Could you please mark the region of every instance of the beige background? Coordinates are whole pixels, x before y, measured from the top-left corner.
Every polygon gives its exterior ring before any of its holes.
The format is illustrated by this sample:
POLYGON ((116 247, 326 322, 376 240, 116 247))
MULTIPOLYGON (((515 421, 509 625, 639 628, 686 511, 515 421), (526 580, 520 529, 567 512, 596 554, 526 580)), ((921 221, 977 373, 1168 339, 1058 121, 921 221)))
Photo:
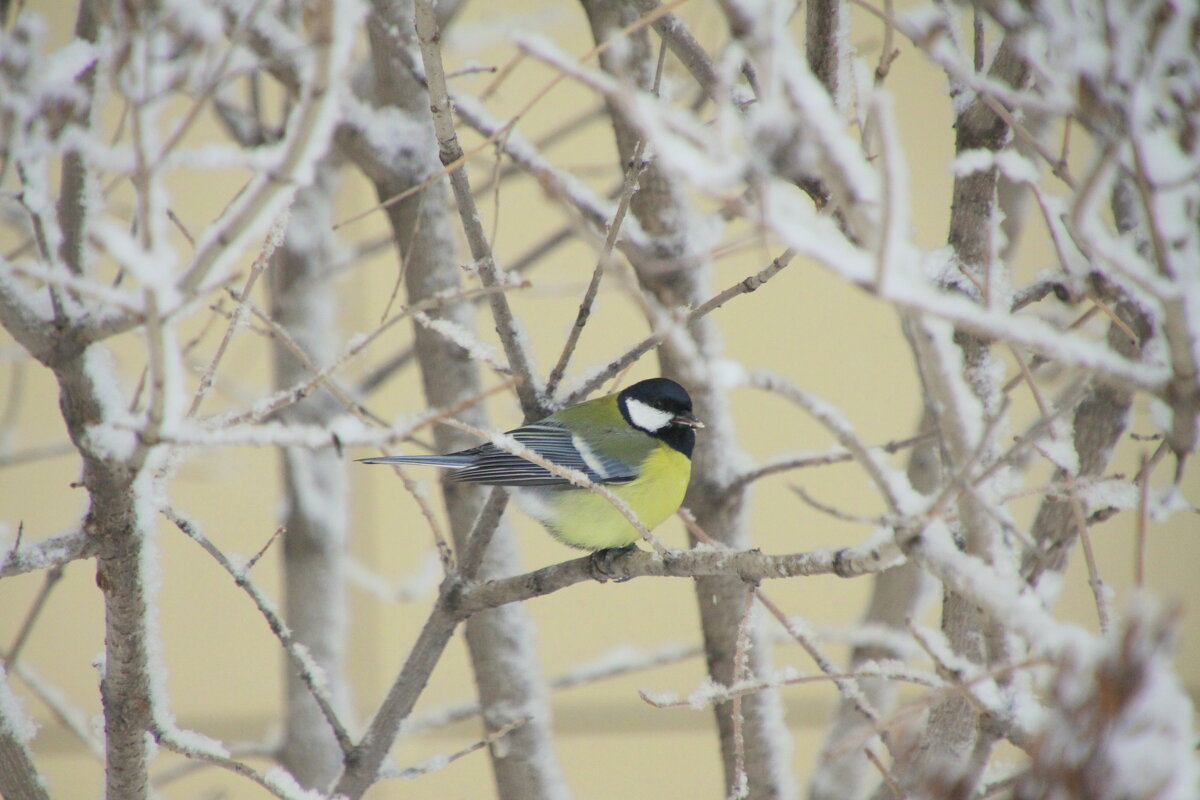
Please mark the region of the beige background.
MULTIPOLYGON (((890 308, 811 264, 796 262, 762 291, 733 301, 717 315, 729 356, 749 366, 771 368, 841 407, 868 443, 909 436, 919 402, 908 352, 890 308)), ((280 649, 242 592, 194 545, 164 523, 158 540, 163 562, 160 615, 172 708, 180 723, 233 742, 262 740, 279 714, 280 649)), ((577 798, 719 795, 720 764, 708 711, 654 710, 638 700, 637 688, 689 692, 703 677, 700 659, 560 693, 553 698, 558 752, 577 798)), ((640 579, 624 585, 581 585, 529 604, 546 674, 554 676, 621 646, 649 649, 699 640, 692 585, 689 581, 640 579)), ((279 523, 277 457, 268 449, 236 448, 193 455, 170 488, 171 499, 228 552, 255 552, 279 523)), ((908 161, 914 239, 924 247, 940 247, 946 235, 953 136, 944 76, 906 46, 889 79, 908 161)), ((69 566, 22 658, 90 717, 100 712, 93 661, 102 651, 103 611, 89 562, 69 566)), ((870 531, 817 514, 800 503, 786 487, 796 482, 829 504, 867 514, 878 510, 864 475, 851 465, 796 472, 762 482, 754 491, 751 520, 756 545, 773 552, 854 543, 870 531)), ((390 471, 346 462, 353 490, 352 553, 382 576, 395 580, 421 569, 431 550, 428 530, 390 471)), ((429 592, 417 603, 396 605, 355 588, 352 596, 349 671, 360 714, 368 714, 389 683, 426 613, 429 592)), ((536 14, 525 3, 476 2, 447 43, 448 63, 504 64, 514 52, 505 31, 514 24, 549 36, 570 53, 589 48, 586 26, 574 3, 545 3, 536 14)), ((72 528, 86 506, 82 490, 72 488, 78 459, 67 455, 0 471, 0 519, 10 538, 21 519, 29 540, 72 528)), ((1200 686, 1196 516, 1180 516, 1150 529, 1147 572, 1151 583, 1185 609, 1178 666, 1194 697, 1200 686)), ((544 371, 554 361, 595 258, 589 247, 574 243, 532 274, 536 288, 512 298, 544 371)), ((732 396, 739 439, 754 462, 785 451, 821 450, 833 444, 821 429, 782 401, 743 389, 732 396)), ((93 796, 102 784, 101 766, 52 720, 36 700, 26 706, 44 727, 32 746, 56 797, 93 796)), ((868 581, 813 578, 771 584, 765 588, 787 610, 831 631, 857 619, 868 581)), ((566 219, 529 180, 503 185, 495 249, 504 265, 566 219)), ((646 326, 610 280, 573 363, 580 367, 608 359, 641 336, 646 326)), ((395 281, 396 259, 386 252, 344 275, 336 288, 345 299, 345 333, 370 329, 395 281)), ((374 797, 479 797, 491 792, 487 758, 479 752, 421 780, 375 790, 374 797)), ((213 219, 244 176, 178 173, 170 181, 173 209, 195 233, 213 219)), ((64 438, 53 383, 44 370, 27 367, 23 419, 10 446, 16 450, 64 438)), ((825 685, 785 689, 799 782, 810 769, 833 691, 825 685)), ((239 405, 270 387, 266 345, 253 334, 242 334, 224 364, 231 383, 204 410, 239 405)), ((1133 546, 1131 516, 1123 515, 1093 529, 1100 566, 1119 608, 1129 595, 1133 546)), ((601 124, 551 149, 552 160, 605 188, 613 181, 611 135, 601 124)), ((473 696, 462 645, 453 643, 417 707, 417 716, 473 696)), ((520 128, 532 138, 596 100, 577 86, 562 84, 534 108, 520 128)), ((468 723, 402 743, 393 753, 401 767, 466 745, 478 736, 477 724, 468 723)), ((9 643, 43 577, 28 575, 0 582, 0 646, 9 643)), ((204 797, 216 787, 237 799, 265 796, 249 782, 209 769, 173 784, 166 797, 204 797)), ((368 401, 385 419, 423 410, 417 382, 409 371, 368 401)), ((759 242, 717 262, 713 288, 723 288, 764 266, 778 249, 759 242)), ((516 518, 524 564, 533 568, 577 555, 554 542, 526 518, 516 518)), ((498 115, 518 109, 549 75, 528 61, 519 66, 492 103, 498 115)), ((1093 630, 1097 619, 1079 558, 1067 576, 1061 614, 1093 630)), ((1054 263, 1039 226, 1033 224, 1019 261, 1022 276, 1054 263)), ((341 185, 339 220, 370 207, 375 195, 360 179, 341 185)), ((51 20, 55 42, 69 32, 68 3, 46 0, 27 4, 51 20)), ((114 349, 131 386, 142 365, 141 341, 129 336, 114 349)), ((881 35, 876 25, 856 15, 853 42, 873 63, 881 35)), ((349 372, 357 374, 406 342, 410 330, 398 327, 349 372)), ((693 0, 683 13, 701 33, 719 29, 718 12, 703 0, 693 0)), ((255 581, 277 599, 278 546, 255 569, 255 581)), ((383 220, 375 215, 342 231, 348 240, 366 240, 384 234, 383 220)), ((503 427, 519 420, 514 400, 505 396, 490 405, 493 423, 503 427)), ((776 661, 812 671, 798 648, 784 645, 776 661)), ((668 544, 682 544, 682 528, 673 520, 660 531, 668 544)), ((190 146, 220 134, 206 122, 189 139, 190 146)), ((1128 447, 1116 471, 1131 472, 1139 447, 1128 447)), ((472 163, 472 178, 480 183, 492 164, 485 158, 472 163)), ((1018 389, 1017 419, 1030 414, 1030 399, 1018 389)), ((460 79, 461 87, 479 90, 490 77, 460 79)), ((1033 497, 1017 505, 1026 521, 1037 503, 1033 497)), ((650 358, 630 378, 655 374, 650 358)), ((495 212, 490 196, 483 205, 488 226, 495 212)), ((739 240, 748 232, 731 227, 725 241, 739 240)), ((218 334, 211 333, 202 352, 207 360, 218 334)), ((0 382, 11 381, 11 364, 2 364, 0 382)), ((1188 499, 1197 502, 1196 481, 1189 479, 1188 499)), ((1133 430, 1151 432, 1143 417, 1133 430)), ((155 769, 176 763, 169 755, 155 769)))

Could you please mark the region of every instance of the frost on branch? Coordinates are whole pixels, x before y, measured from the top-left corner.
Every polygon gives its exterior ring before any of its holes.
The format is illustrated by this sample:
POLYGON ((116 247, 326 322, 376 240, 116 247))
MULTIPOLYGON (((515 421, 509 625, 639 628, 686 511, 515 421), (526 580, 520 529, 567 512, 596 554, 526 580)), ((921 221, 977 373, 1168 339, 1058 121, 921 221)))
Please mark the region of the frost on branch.
POLYGON ((1199 779, 1191 723, 1194 707, 1170 668, 1170 659, 1179 631, 1179 616, 1142 598, 1131 607, 1128 617, 1104 639, 1088 649, 1070 649, 1056 662, 1049 684, 1046 718, 1030 749, 1031 764, 1017 782, 1013 800, 1130 800, 1141 797, 1156 800, 1186 800, 1195 796, 1199 779))
MULTIPOLYGON (((1197 626, 1127 598, 1195 592, 1163 579, 1194 513, 1200 382, 1200 6, 1179 0, 929 3, 756 0, 593 0, 539 5, 518 17, 486 0, 289 0, 135 3, 85 0, 73 33, 40 3, 10 4, 0 55, 0 494, 0 608, 12 634, 4 672, 28 709, 64 708, 30 668, 37 639, 70 614, 46 598, 61 567, 104 614, 103 692, 92 675, 82 694, 103 717, 102 768, 113 800, 148 796, 161 759, 184 758, 279 797, 362 795, 413 757, 395 742, 430 684, 457 689, 449 715, 477 726, 465 748, 399 774, 451 776, 486 746, 498 798, 544 800, 591 792, 575 766, 558 764, 551 692, 655 666, 654 647, 546 681, 527 608, 602 591, 550 645, 556 657, 614 624, 623 642, 680 637, 703 678, 676 693, 706 707, 704 757, 730 796, 793 800, 804 782, 783 713, 802 690, 840 701, 809 785, 812 800, 879 796, 1185 799, 1197 780, 1185 663, 1170 663, 1169 641, 1197 626), (644 549, 612 558, 609 586, 593 587, 592 561, 510 536, 503 495, 405 473, 365 476, 348 461, 369 454, 513 445, 496 431, 656 373, 680 379, 707 425, 695 449, 683 531, 672 520, 644 549), (285 698, 286 711, 254 711, 286 744, 256 743, 272 763, 250 767, 239 749, 184 734, 191 697, 233 690, 179 665, 176 636, 221 656, 258 648, 293 671, 253 694, 285 698), (607 609, 674 578, 697 612, 664 622, 657 605, 616 616, 607 609), (362 631, 380 617, 399 652, 348 698, 341 647, 354 674, 389 649, 362 631), (847 631, 841 589, 859 577, 877 583, 863 625, 847 631), (280 452, 289 488, 234 477, 266 448, 280 452), (453 682, 440 661, 462 625, 476 681, 453 682), (190 540, 181 581, 175 529, 150 546, 165 508, 190 540), (1082 625, 1054 606, 1062 587, 1096 607, 1082 625), (387 576, 416 570, 426 591, 379 591, 387 576), (27 443, 48 410, 62 441, 27 443), (393 563, 434 543, 427 569, 393 563), (284 561, 286 597, 276 597, 270 571, 284 561), (261 379, 272 348, 279 367, 274 390, 261 379), (345 595, 342 572, 378 591, 345 595), (400 594, 405 608, 361 613, 400 594), (899 470, 910 447, 919 469, 899 470), (937 597, 939 620, 920 612, 937 597)), ((35 798, 44 750, 9 726, 0 747, 35 798)))

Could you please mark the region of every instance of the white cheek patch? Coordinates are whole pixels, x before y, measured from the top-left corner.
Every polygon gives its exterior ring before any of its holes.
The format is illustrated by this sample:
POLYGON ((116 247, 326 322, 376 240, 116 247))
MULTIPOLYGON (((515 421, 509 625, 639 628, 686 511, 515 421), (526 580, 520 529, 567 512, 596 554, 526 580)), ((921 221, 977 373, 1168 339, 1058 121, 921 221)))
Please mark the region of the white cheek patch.
POLYGON ((584 463, 591 471, 602 479, 607 479, 610 475, 603 463, 590 446, 579 436, 573 434, 572 439, 573 445, 581 457, 584 463))
POLYGON ((655 433, 666 427, 674 417, 672 413, 655 408, 634 398, 626 400, 626 410, 634 426, 648 432, 655 433))

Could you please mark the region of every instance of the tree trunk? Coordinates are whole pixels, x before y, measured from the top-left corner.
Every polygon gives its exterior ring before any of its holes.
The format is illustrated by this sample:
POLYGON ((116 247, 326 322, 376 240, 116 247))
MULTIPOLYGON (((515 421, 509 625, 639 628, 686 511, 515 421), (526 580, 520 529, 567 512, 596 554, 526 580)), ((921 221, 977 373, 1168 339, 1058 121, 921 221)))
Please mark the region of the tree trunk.
MULTIPOLYGON (((316 449, 289 447, 281 451, 285 504, 283 546, 285 610, 288 626, 325 675, 333 705, 342 715, 347 707, 347 689, 343 675, 346 622, 345 554, 347 527, 347 493, 345 464, 333 446, 316 449)), ((273 317, 315 366, 324 367, 337 356, 337 295, 331 289, 333 254, 330 205, 334 184, 332 170, 322 167, 314 184, 296 195, 287 235, 274 256, 269 272, 273 317)), ((304 788, 323 789, 340 771, 343 756, 324 716, 294 668, 286 664, 284 733, 279 759, 304 788)), ((341 412, 338 401, 323 388, 278 413, 282 422, 325 426, 341 412)), ((274 346, 275 388, 289 388, 308 378, 309 368, 287 346, 277 341, 274 346)))
MULTIPOLYGON (((742 549, 752 546, 746 526, 744 488, 731 486, 738 450, 726 396, 709 367, 722 348, 716 329, 707 319, 690 324, 687 336, 668 339, 658 350, 663 374, 680 382, 691 392, 698 415, 707 425, 693 455, 691 486, 684 501, 704 531, 727 547, 742 549)), ((629 207, 645 232, 655 238, 655 263, 633 263, 639 281, 666 309, 694 307, 709 298, 711 262, 692 237, 700 219, 676 184, 651 161, 642 172, 629 207)), ((731 701, 715 705, 728 797, 740 789, 739 763, 743 765, 750 799, 789 798, 795 791, 790 769, 791 738, 785 724, 778 692, 772 689, 745 695, 741 700, 740 738, 737 733, 731 701)), ((751 617, 744 676, 735 674, 737 643, 748 586, 734 576, 697 578, 696 588, 709 675, 717 684, 730 685, 747 676, 762 677, 770 673, 771 647, 765 632, 751 617)), ((644 30, 632 37, 630 58, 618 59, 612 49, 600 54, 603 69, 635 82, 643 91, 652 89, 656 59, 644 30)), ((597 44, 638 18, 633 6, 618 0, 582 0, 597 44)), ((613 103, 608 103, 621 164, 632 162, 639 134, 613 103)))
MULTIPOLYGON (((569 796, 553 751, 549 700, 536 658, 533 627, 523 607, 512 605, 473 616, 464 627, 486 729, 491 732, 521 718, 529 719, 489 749, 499 797, 507 800, 564 798, 569 796)), ((410 64, 421 63, 414 44, 413 5, 409 0, 376 0, 369 28, 375 93, 379 105, 407 116, 414 129, 423 132, 410 158, 388 164, 370 156, 363 146, 353 147, 382 201, 416 186, 441 169, 429 114, 429 98, 424 86, 415 79, 410 64)), ((444 181, 437 181, 418 193, 387 208, 409 304, 461 288, 451 202, 444 181)), ((463 348, 422 325, 414 326, 415 347, 426 400, 430 407, 447 407, 479 393, 482 386, 478 365, 463 348)), ((484 488, 443 481, 443 496, 457 553, 465 552, 466 540, 487 493, 484 488)), ((511 574, 517 569, 517 555, 511 529, 502 523, 493 535, 477 578, 483 579, 511 574)), ((467 329, 474 330, 474 305, 468 301, 449 302, 428 313, 430 317, 450 320, 467 329)), ((447 425, 434 426, 434 442, 441 453, 476 445, 474 438, 447 425)), ((483 407, 475 406, 458 413, 459 419, 481 428, 490 428, 483 407)))

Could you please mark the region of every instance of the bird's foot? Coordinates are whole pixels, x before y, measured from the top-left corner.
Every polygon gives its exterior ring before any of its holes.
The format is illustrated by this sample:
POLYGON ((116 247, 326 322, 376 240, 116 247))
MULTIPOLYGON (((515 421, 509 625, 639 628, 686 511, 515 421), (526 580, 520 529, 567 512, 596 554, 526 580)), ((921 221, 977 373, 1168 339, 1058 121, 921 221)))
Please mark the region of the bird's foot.
POLYGON ((616 577, 613 567, 615 561, 630 552, 637 549, 636 544, 630 544, 625 546, 602 549, 592 552, 590 559, 590 572, 593 578, 599 582, 604 583, 611 579, 617 582, 624 582, 630 579, 629 577, 620 578, 616 577))

